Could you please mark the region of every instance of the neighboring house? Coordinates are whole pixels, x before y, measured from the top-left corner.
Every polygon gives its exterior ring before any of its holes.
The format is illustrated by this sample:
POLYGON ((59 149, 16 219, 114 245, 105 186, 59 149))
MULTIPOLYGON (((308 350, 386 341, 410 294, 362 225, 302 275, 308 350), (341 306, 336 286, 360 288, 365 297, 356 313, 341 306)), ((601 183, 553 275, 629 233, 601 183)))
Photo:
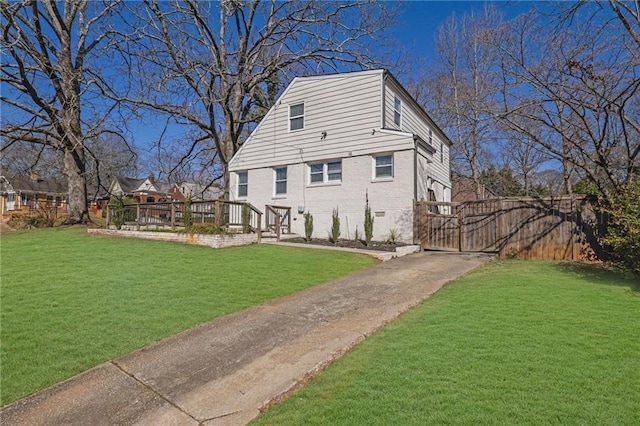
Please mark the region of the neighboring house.
POLYGON ((142 204, 161 202, 168 202, 174 200, 182 200, 185 198, 180 193, 178 188, 174 185, 166 183, 156 182, 153 176, 144 178, 115 177, 112 181, 109 188, 109 194, 116 196, 122 196, 131 198, 142 204))
POLYGON ((183 195, 186 199, 190 194, 193 200, 217 200, 223 193, 223 189, 216 185, 205 186, 190 182, 184 182, 176 185, 178 189, 183 195))
POLYGON ((497 198, 498 196, 493 192, 481 184, 480 191, 480 195, 477 193, 475 184, 472 178, 461 175, 457 173, 453 172, 451 177, 452 185, 452 202, 463 202, 480 200, 485 199, 497 198))
POLYGON ((229 163, 231 200, 246 201, 262 210, 267 205, 291 207, 293 233, 304 235, 304 212, 311 212, 314 220, 314 237, 326 238, 331 227, 333 209, 339 208, 342 238, 354 238, 356 230, 362 237, 366 196, 374 216, 374 240, 384 240, 393 229, 406 242, 413 241, 413 206, 415 200, 451 201, 449 150, 452 142, 391 74, 384 69, 320 76, 295 78, 245 142, 229 163))
POLYGON ((0 210, 2 214, 18 211, 32 211, 40 209, 66 209, 67 205, 67 187, 64 179, 48 178, 44 179, 38 177, 37 173, 32 173, 30 177, 26 178, 17 176, 0 176, 0 195, 2 199, 0 205, 0 210))
POLYGON ((218 199, 223 191, 217 186, 206 187, 194 183, 186 182, 179 184, 172 183, 156 182, 154 176, 143 178, 115 177, 112 181, 109 188, 109 194, 117 196, 123 196, 131 198, 143 204, 150 203, 176 201, 184 201, 190 194, 193 201, 218 199))

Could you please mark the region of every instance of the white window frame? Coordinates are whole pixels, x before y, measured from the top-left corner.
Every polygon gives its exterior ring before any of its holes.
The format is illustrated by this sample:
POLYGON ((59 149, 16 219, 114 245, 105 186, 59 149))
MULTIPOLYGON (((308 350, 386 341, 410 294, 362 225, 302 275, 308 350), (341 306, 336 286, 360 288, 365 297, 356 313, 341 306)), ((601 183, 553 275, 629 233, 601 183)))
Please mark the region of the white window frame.
POLYGON ((387 153, 385 154, 379 154, 373 156, 373 180, 392 180, 394 177, 394 157, 393 153, 387 153), (378 159, 384 157, 390 157, 391 161, 391 164, 378 165, 378 159), (390 175, 379 175, 379 170, 383 168, 390 168, 390 175))
POLYGON ((309 172, 308 183, 310 185, 335 184, 340 184, 342 181, 342 159, 337 160, 330 160, 323 162, 308 163, 308 168, 309 172), (335 171, 329 172, 329 164, 336 164, 336 163, 340 164, 339 178, 332 177, 332 175, 336 175, 339 173, 335 171), (318 180, 314 181, 312 179, 313 176, 320 176, 320 171, 312 172, 313 166, 322 166, 322 181, 318 180))
POLYGON ((326 170, 325 163, 310 163, 309 166, 309 179, 308 181, 310 185, 321 184, 325 182, 325 172, 326 170), (313 180, 313 177, 319 178, 319 180, 313 180), (315 172, 313 171, 314 167, 316 170, 315 172))
POLYGON ((304 128, 305 107, 305 103, 303 102, 299 102, 294 104, 290 104, 288 109, 289 113, 289 132, 303 130, 304 128), (301 114, 292 116, 292 108, 297 107, 302 105, 302 112, 301 114), (293 129, 291 124, 295 121, 293 120, 301 120, 302 124, 303 125, 299 128, 293 129))
POLYGON ((402 119, 402 100, 396 95, 394 95, 394 102, 393 111, 394 117, 393 115, 393 120, 396 125, 401 127, 402 119))
POLYGON ((278 167, 274 167, 274 197, 285 197, 287 193, 287 187, 288 167, 286 166, 282 166, 278 167), (278 179, 278 170, 284 170, 284 179, 278 179), (284 183, 284 192, 278 192, 278 183, 284 183))
POLYGON ((248 195, 248 171, 240 171, 242 172, 237 172, 237 197, 240 198, 246 198, 248 195), (242 178, 241 177, 243 174, 245 177, 245 182, 242 182, 242 178), (244 188, 244 194, 241 194, 241 188, 244 188))

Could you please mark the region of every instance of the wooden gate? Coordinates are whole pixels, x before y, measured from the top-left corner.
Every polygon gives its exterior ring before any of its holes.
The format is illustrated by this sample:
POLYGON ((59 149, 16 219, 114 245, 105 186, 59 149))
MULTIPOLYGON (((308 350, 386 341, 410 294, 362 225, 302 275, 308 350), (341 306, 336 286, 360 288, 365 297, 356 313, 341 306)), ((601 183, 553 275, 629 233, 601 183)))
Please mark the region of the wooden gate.
POLYGON ((424 202, 416 203, 416 241, 423 249, 480 252, 493 252, 505 256, 545 259, 592 259, 598 257, 601 251, 597 236, 601 234, 604 223, 601 217, 597 216, 586 198, 578 198, 565 197, 554 199, 527 198, 482 200, 463 203, 424 202))

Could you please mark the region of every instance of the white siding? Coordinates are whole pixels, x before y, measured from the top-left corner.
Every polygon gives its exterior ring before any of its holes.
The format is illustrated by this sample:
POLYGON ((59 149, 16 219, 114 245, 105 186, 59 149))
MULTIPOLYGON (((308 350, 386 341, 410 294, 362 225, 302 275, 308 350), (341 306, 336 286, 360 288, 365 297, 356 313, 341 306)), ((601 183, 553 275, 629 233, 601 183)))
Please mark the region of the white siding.
POLYGON ((316 161, 333 157, 354 156, 389 150, 406 149, 412 147, 412 141, 408 138, 400 138, 373 132, 379 130, 381 122, 381 107, 382 71, 350 73, 335 76, 309 77, 295 79, 276 104, 266 116, 231 162, 230 167, 232 171, 244 169, 265 167, 280 164, 290 164, 302 161, 316 161), (289 106, 304 101, 304 130, 289 131, 289 106), (326 137, 321 137, 326 131, 326 137))
POLYGON ((450 191, 451 185, 450 180, 448 156, 448 146, 443 144, 445 154, 443 157, 443 162, 440 161, 440 144, 438 143, 437 151, 433 154, 427 152, 420 148, 418 149, 417 174, 417 200, 428 200, 428 189, 435 189, 434 183, 437 183, 444 188, 448 188, 448 192, 443 190, 440 193, 436 192, 438 202, 439 201, 451 202, 450 191))
POLYGON ((385 80, 383 70, 327 76, 296 78, 230 162, 230 194, 232 199, 237 199, 237 172, 248 171, 248 196, 242 198, 264 212, 265 205, 278 205, 291 207, 293 232, 304 236, 304 216, 298 212, 299 206, 314 216, 314 237, 326 238, 331 227, 332 210, 338 206, 343 238, 354 238, 356 228, 363 237, 365 195, 368 191, 370 205, 375 216, 374 229, 374 240, 385 240, 393 228, 399 232, 403 241, 413 242, 413 199, 427 199, 428 189, 434 190, 441 201, 450 201, 449 154, 448 142, 443 144, 444 154, 440 162, 440 142, 443 136, 435 127, 431 128, 433 152, 420 147, 415 170, 416 155, 413 134, 417 135, 428 143, 431 123, 420 108, 406 94, 391 77, 385 80), (309 185, 309 163, 324 162, 330 160, 342 160, 342 182, 309 185), (394 179, 374 180, 374 158, 375 154, 394 154, 394 179), (289 132, 289 106, 304 102, 304 129, 289 132), (276 197, 274 166, 287 166, 287 195, 276 197), (402 101, 402 126, 395 126, 393 122, 394 97, 397 92, 402 101), (380 129, 383 125, 387 129, 395 129, 401 132, 380 129))
MULTIPOLYGON (((424 118, 424 114, 414 102, 405 96, 402 90, 397 86, 393 80, 387 78, 385 86, 385 127, 399 130, 417 135, 428 144, 437 151, 432 154, 420 149, 421 155, 427 158, 432 162, 427 165, 425 158, 423 169, 418 175, 418 179, 425 174, 425 169, 427 175, 444 186, 450 188, 449 145, 443 138, 439 136, 439 132, 436 128, 431 126, 424 118), (399 95, 402 99, 402 125, 400 129, 393 121, 394 105, 394 97, 399 95), (442 162, 440 153, 441 149, 443 151, 442 162)), ((418 182, 418 199, 421 199, 421 189, 425 184, 425 182, 418 182)), ((451 201, 444 198, 442 201, 451 201)))
MULTIPOLYGON (((274 178, 272 167, 250 169, 248 178, 249 184, 247 201, 263 211, 266 204, 292 207, 292 232, 304 236, 304 216, 298 213, 298 207, 303 206, 305 212, 310 211, 314 219, 314 237, 327 238, 332 222, 332 210, 337 207, 341 221, 341 238, 354 238, 356 227, 363 238, 365 197, 368 192, 370 206, 374 214, 383 215, 374 218, 374 240, 383 240, 387 238, 391 229, 397 229, 403 241, 412 242, 413 236, 412 210, 413 202, 413 150, 394 152, 394 178, 389 180, 377 180, 373 178, 374 157, 370 155, 342 158, 342 182, 338 184, 308 185, 308 163, 293 164, 288 166, 287 194, 283 197, 274 197, 274 178)), ((231 194, 235 200, 237 178, 235 173, 231 175, 231 194)))

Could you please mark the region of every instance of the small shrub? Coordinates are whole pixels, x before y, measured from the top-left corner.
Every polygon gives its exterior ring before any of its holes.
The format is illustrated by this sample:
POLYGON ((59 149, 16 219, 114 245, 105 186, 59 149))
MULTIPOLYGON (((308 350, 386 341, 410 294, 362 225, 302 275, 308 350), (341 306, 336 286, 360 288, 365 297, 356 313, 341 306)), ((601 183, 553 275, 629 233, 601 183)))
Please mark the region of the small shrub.
POLYGON ((114 225, 119 231, 124 224, 125 220, 125 213, 124 209, 125 203, 123 198, 119 197, 111 197, 109 204, 109 208, 111 212, 111 220, 114 225))
POLYGON ((245 234, 250 232, 251 230, 250 222, 251 216, 251 210, 248 204, 244 203, 242 209, 242 229, 245 234))
POLYGON ((387 238, 387 242, 391 244, 396 244, 400 238, 400 233, 397 228, 390 228, 389 233, 387 238))
POLYGON ((313 231, 313 217, 310 213, 309 211, 303 215, 305 221, 304 225, 305 231, 305 238, 306 242, 310 242, 312 237, 313 231))
POLYGON ((191 207, 192 202, 191 195, 188 195, 183 205, 183 219, 185 230, 190 231, 193 226, 193 213, 191 207))
POLYGON ((119 229, 128 221, 136 221, 136 212, 130 209, 126 209, 127 205, 138 203, 136 200, 122 197, 115 196, 110 198, 109 204, 109 208, 111 216, 111 222, 119 229))
POLYGON ((15 229, 26 229, 37 228, 54 227, 54 218, 48 216, 46 213, 39 212, 34 216, 29 216, 18 214, 12 214, 9 220, 8 225, 15 229))
POLYGON ((339 237, 340 237, 340 221, 339 217, 338 208, 337 208, 333 210, 332 217, 332 225, 330 235, 330 240, 335 244, 333 245, 337 245, 339 237))
POLYGON ((611 220, 604 241, 611 248, 612 254, 612 259, 632 271, 636 274, 640 275, 640 176, 623 187, 612 197, 611 206, 605 210, 609 213, 611 220))
POLYGON ((356 226, 354 237, 354 241, 360 241, 361 239, 361 234, 360 236, 359 231, 357 225, 356 226))
POLYGON ((365 243, 368 247, 371 243, 373 232, 374 217, 371 213, 371 209, 368 202, 368 193, 366 197, 365 212, 364 225, 365 239, 365 243))
POLYGON ((222 235, 226 235, 230 233, 214 224, 192 224, 189 228, 184 230, 185 233, 194 234, 205 234, 222 235))

